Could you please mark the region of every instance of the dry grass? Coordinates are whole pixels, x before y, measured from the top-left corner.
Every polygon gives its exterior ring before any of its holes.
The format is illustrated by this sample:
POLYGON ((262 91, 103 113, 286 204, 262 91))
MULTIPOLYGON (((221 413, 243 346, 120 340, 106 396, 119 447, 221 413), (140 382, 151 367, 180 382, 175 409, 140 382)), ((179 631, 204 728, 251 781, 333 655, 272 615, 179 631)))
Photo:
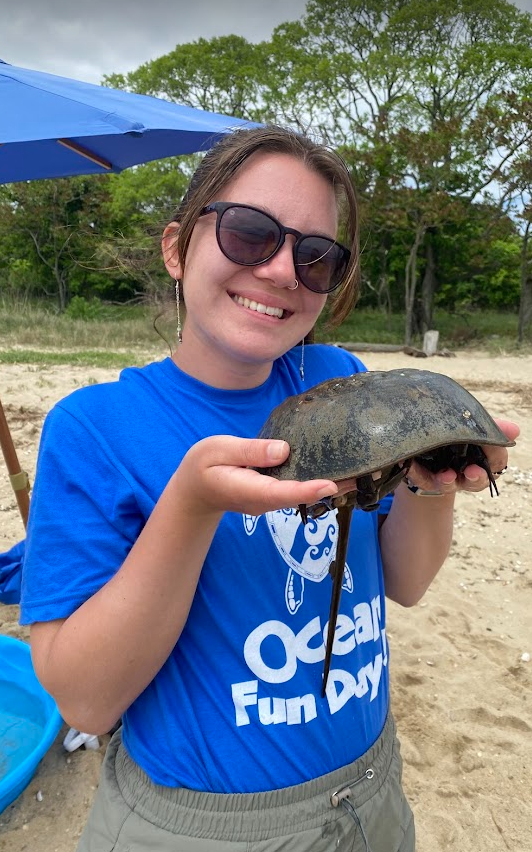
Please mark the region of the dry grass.
MULTIPOLYGON (((86 302, 86 315, 59 314, 52 306, 40 304, 16 305, 0 298, 0 363, 75 363, 93 366, 124 366, 129 363, 142 363, 169 355, 175 336, 175 321, 173 310, 162 311, 158 306, 110 306, 96 301, 86 302)), ((439 345, 455 351, 473 346, 495 354, 531 354, 532 339, 530 330, 523 346, 518 347, 516 339, 517 318, 514 314, 489 312, 453 316, 437 311, 435 325, 440 331, 439 345)), ((392 343, 402 344, 404 324, 401 315, 387 317, 379 312, 357 308, 339 330, 328 331, 319 327, 316 340, 392 343)))

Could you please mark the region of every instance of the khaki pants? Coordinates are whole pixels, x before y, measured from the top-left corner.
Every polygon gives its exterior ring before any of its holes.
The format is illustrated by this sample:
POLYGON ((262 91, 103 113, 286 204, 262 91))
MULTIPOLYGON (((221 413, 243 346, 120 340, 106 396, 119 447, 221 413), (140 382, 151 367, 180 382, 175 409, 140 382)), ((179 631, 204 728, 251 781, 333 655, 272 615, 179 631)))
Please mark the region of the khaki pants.
POLYGON ((214 794, 155 785, 125 751, 118 730, 109 745, 96 798, 77 852, 308 852, 329 852, 415 852, 413 815, 401 788, 401 759, 393 720, 390 714, 380 737, 371 749, 354 763, 319 778, 296 786, 256 794, 214 794))

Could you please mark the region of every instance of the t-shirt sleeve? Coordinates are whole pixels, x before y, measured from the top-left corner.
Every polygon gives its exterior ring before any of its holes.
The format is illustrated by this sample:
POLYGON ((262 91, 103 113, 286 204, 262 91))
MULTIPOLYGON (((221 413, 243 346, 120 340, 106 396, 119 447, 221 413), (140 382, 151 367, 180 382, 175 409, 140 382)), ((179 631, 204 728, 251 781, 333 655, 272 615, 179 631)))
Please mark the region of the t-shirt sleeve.
POLYGON ((116 460, 110 448, 89 421, 83 422, 59 404, 48 415, 43 428, 34 487, 31 500, 22 578, 20 623, 24 624, 67 617, 111 578, 120 567, 146 521, 139 509, 132 485, 116 460))

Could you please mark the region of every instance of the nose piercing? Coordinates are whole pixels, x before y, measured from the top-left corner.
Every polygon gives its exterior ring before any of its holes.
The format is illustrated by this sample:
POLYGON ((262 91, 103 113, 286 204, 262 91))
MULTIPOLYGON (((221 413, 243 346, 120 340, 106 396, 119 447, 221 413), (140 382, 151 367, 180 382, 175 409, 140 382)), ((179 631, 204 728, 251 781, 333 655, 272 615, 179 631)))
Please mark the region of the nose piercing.
POLYGON ((299 284, 299 283, 296 277, 295 282, 295 286, 291 286, 286 289, 292 290, 296 290, 299 284))

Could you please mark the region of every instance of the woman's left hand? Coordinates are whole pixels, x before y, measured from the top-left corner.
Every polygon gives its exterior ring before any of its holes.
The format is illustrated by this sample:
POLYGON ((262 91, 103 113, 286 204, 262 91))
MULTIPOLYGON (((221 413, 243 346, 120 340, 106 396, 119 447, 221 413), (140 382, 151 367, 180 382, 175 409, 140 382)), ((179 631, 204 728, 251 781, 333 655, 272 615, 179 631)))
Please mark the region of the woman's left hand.
MULTIPOLYGON (((449 469, 433 474, 417 463, 413 461, 408 473, 409 483, 424 490, 449 494, 457 491, 480 492, 489 486, 489 479, 486 471, 481 467, 475 464, 470 465, 459 475, 454 470, 449 469)), ((505 447, 489 445, 483 445, 482 448, 486 456, 489 467, 496 480, 508 466, 508 451, 505 447)), ((519 427, 515 422, 499 419, 494 420, 509 440, 515 440, 519 434, 519 427)))

